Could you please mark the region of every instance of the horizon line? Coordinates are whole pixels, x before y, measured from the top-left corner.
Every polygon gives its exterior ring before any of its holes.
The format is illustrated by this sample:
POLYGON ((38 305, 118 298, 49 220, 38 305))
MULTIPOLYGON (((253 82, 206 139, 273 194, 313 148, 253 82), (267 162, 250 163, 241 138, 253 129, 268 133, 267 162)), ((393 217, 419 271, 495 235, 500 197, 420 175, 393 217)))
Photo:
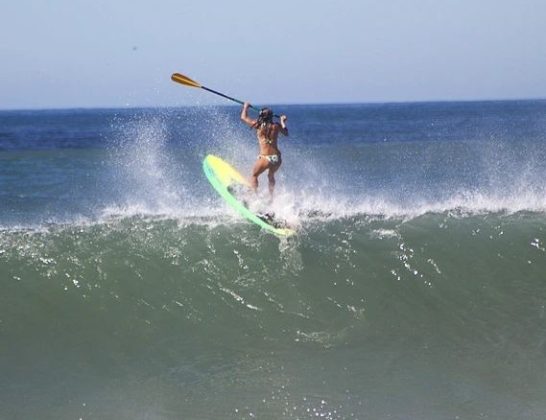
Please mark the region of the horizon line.
MULTIPOLYGON (((355 101, 347 102, 316 102, 300 103, 296 102, 278 103, 269 103, 268 106, 276 107, 277 106, 336 106, 369 105, 421 104, 444 103, 463 103, 498 102, 521 102, 546 101, 546 97, 522 97, 520 98, 497 98, 475 99, 433 99, 429 100, 399 101, 377 101, 359 102, 355 101)), ((213 103, 208 104, 198 104, 190 105, 186 104, 176 105, 142 105, 110 106, 66 106, 15 108, 4 108, 0 106, 0 112, 21 112, 44 111, 95 110, 120 110, 143 109, 196 108, 219 107, 239 107, 241 105, 213 103)))

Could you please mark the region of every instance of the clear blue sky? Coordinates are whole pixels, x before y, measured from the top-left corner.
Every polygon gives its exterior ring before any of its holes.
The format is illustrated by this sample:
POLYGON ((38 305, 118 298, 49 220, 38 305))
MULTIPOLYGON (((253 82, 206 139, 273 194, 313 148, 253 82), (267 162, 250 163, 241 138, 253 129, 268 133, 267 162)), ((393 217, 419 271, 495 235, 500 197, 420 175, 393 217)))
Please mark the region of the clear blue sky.
POLYGON ((182 87, 170 81, 170 74, 176 71, 186 74, 209 87, 258 104, 493 99, 546 97, 546 1, 542 0, 278 0, 274 1, 168 0, 14 0, 3 2, 1 9, 0 42, 0 109, 123 106, 159 106, 228 103, 204 91, 182 87))

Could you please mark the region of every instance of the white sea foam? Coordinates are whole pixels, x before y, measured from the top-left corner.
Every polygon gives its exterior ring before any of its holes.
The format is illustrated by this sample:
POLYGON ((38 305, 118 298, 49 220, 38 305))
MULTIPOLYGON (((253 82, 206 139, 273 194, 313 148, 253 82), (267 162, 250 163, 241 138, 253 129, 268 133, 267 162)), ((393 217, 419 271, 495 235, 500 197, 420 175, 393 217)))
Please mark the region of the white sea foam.
MULTIPOLYGON (((363 216, 375 219, 411 219, 428 214, 447 214, 452 217, 464 217, 488 214, 512 214, 520 212, 546 213, 546 197, 529 192, 514 196, 502 196, 477 192, 461 192, 445 200, 435 202, 433 201, 417 200, 413 203, 401 203, 378 197, 326 197, 320 194, 293 192, 284 188, 279 188, 274 200, 267 208, 278 219, 286 221, 290 226, 299 227, 312 220, 328 221, 363 216)), ((116 205, 104 208, 100 214, 98 219, 124 218, 138 216, 176 219, 182 221, 200 221, 207 224, 229 223, 240 223, 242 219, 233 209, 211 190, 211 197, 194 202, 190 207, 178 206, 175 200, 171 205, 164 203, 160 206, 148 206, 142 203, 138 203, 121 206, 116 205)))

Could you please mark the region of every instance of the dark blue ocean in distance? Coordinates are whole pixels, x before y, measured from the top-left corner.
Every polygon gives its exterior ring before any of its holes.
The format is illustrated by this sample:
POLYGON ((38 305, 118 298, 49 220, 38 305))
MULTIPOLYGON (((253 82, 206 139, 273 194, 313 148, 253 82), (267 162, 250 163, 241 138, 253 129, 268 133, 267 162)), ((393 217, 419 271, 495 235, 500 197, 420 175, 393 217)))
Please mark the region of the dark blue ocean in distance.
MULTIPOLYGON (((540 140, 544 138, 544 119, 545 101, 440 102, 333 105, 278 105, 276 109, 290 115, 290 131, 298 136, 299 141, 312 144, 387 142, 484 140, 501 139, 517 134, 529 140, 540 140)), ((216 124, 215 118, 221 116, 229 120, 231 124, 238 124, 239 109, 231 106, 210 108, 128 109, 84 109, 21 111, 1 111, 0 150, 79 148, 97 148, 110 146, 120 124, 148 118, 161 118, 168 127, 167 140, 168 144, 183 144, 185 139, 193 134, 193 140, 198 142, 198 135, 208 134, 206 124, 216 124)))
MULTIPOLYGON (((546 100, 426 103, 274 106, 274 112, 287 114, 290 136, 279 141, 284 158, 270 210, 297 230, 296 237, 280 239, 242 219, 217 196, 202 173, 202 159, 210 153, 220 156, 248 175, 258 152, 254 133, 239 121, 239 107, 195 107, 147 109, 0 111, 0 384, 0 418, 235 419, 321 418, 332 419, 544 419, 546 410, 546 100)), ((264 175, 258 193, 265 198, 267 187, 264 175)))

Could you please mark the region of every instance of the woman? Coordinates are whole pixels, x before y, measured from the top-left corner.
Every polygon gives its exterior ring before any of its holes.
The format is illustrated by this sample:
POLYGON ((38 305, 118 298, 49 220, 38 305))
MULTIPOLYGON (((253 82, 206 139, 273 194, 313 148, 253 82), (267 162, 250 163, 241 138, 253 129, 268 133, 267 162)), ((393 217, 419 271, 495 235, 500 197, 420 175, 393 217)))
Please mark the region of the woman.
POLYGON ((274 174, 279 169, 282 162, 281 155, 277 145, 279 132, 288 137, 288 130, 286 124, 287 119, 286 115, 280 115, 280 123, 273 122, 273 113, 270 108, 261 108, 257 121, 248 116, 249 102, 245 102, 241 114, 241 120, 252 128, 256 129, 260 153, 253 168, 250 180, 252 188, 256 191, 258 186, 258 176, 268 169, 269 191, 272 198, 275 182, 274 174))

